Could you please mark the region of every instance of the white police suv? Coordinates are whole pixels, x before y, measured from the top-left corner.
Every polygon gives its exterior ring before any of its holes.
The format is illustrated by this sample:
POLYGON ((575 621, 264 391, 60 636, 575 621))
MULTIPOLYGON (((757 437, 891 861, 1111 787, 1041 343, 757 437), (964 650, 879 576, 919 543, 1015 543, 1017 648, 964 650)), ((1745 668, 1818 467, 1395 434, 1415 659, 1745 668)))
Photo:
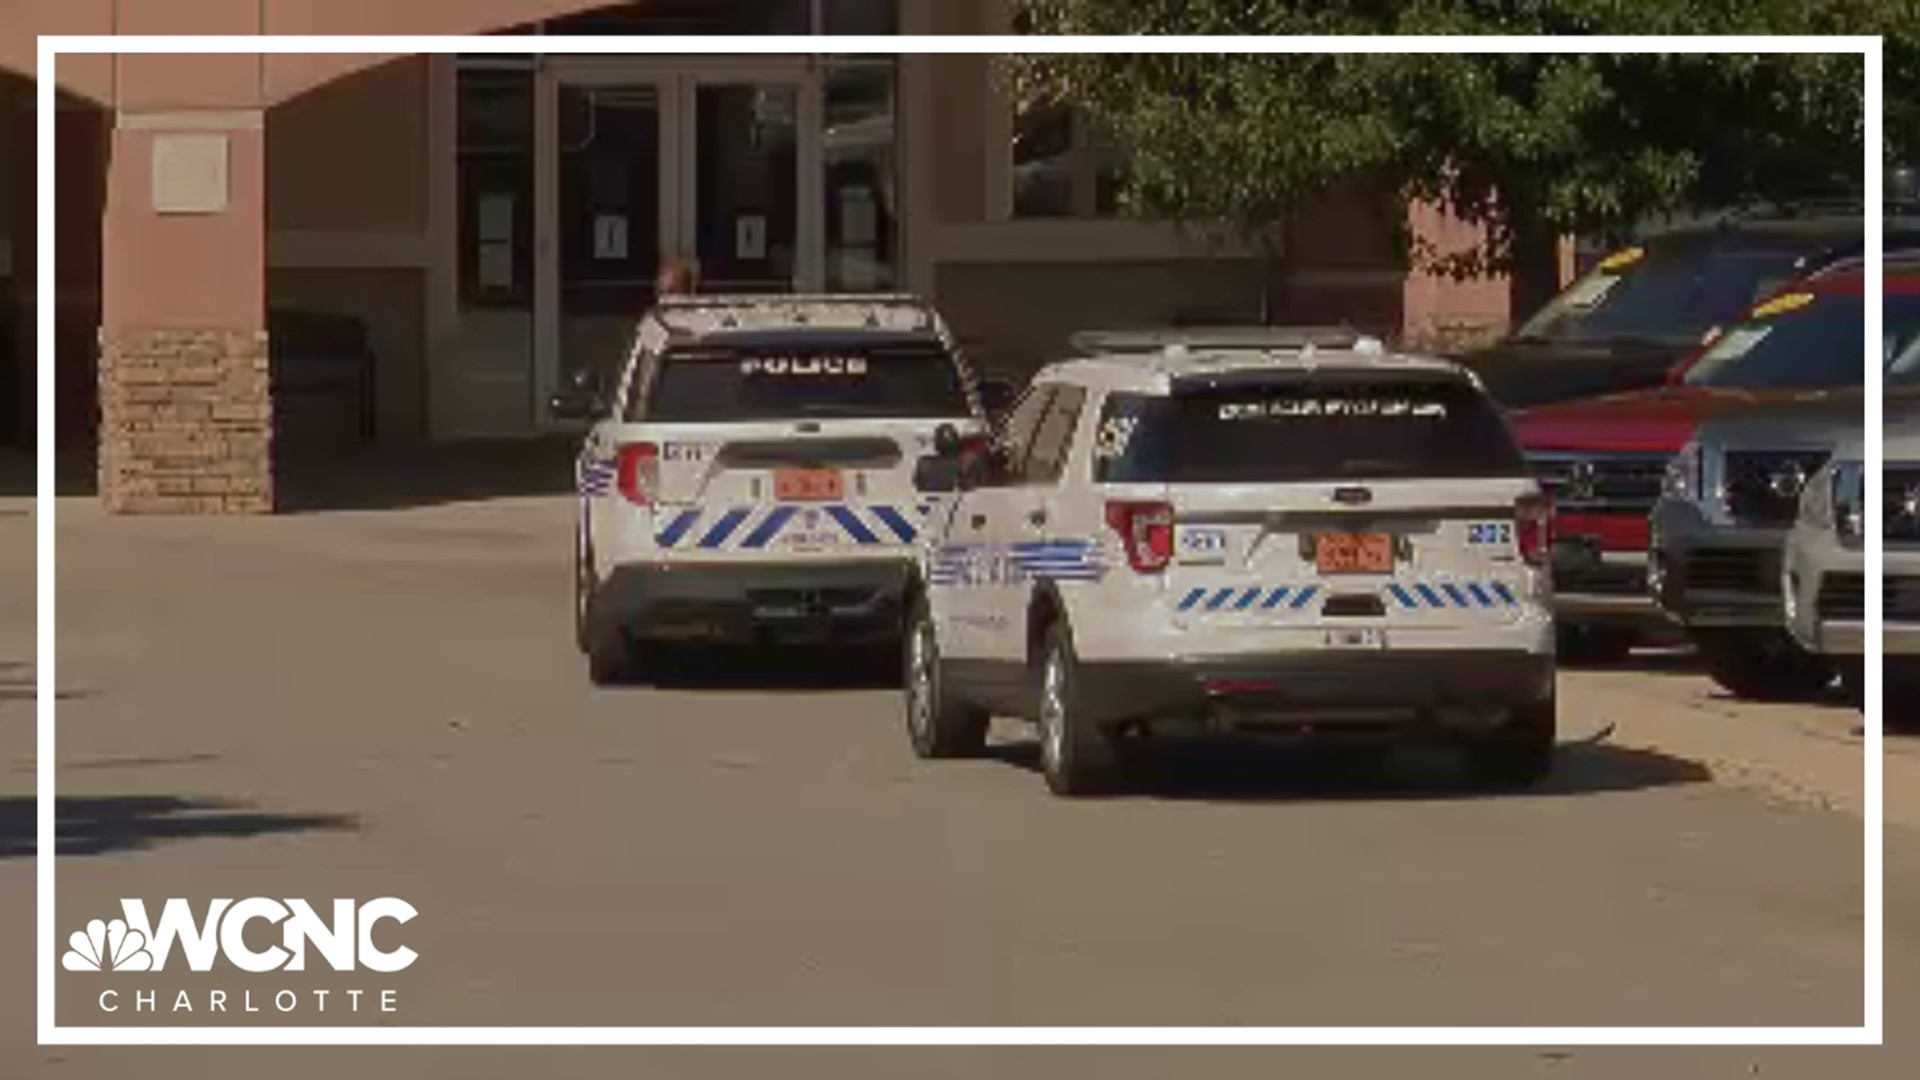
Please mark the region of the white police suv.
POLYGON ((846 643, 897 640, 910 555, 938 499, 914 490, 915 460, 932 450, 935 428, 950 426, 963 438, 985 435, 976 383, 935 311, 911 296, 780 296, 700 296, 665 299, 641 320, 624 361, 610 382, 587 378, 554 400, 555 413, 593 419, 577 460, 576 633, 595 682, 620 682, 639 674, 646 645, 660 639, 846 643))
POLYGON ((972 452, 951 432, 916 472, 924 490, 957 492, 932 518, 909 597, 905 695, 908 735, 922 758, 967 755, 982 750, 990 713, 1036 720, 1045 777, 1056 794, 1098 791, 1119 779, 1121 742, 1139 733, 1230 732, 1374 738, 1430 734, 1465 740, 1475 775, 1491 783, 1529 784, 1550 770, 1556 727, 1549 549, 1551 513, 1501 415, 1472 376, 1447 362, 1389 354, 1376 342, 1339 331, 1261 331, 1082 336, 1084 357, 1043 368, 987 448, 972 452))

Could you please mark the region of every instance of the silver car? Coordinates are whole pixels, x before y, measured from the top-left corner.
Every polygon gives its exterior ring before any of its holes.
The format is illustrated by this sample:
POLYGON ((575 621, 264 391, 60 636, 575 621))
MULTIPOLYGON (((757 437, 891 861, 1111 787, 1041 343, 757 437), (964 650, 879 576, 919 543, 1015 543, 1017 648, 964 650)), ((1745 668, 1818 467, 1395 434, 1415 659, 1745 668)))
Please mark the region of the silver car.
MULTIPOLYGON (((1858 693, 1865 636, 1864 498, 1866 479, 1862 441, 1857 437, 1836 446, 1833 459, 1809 482, 1801 500, 1798 519, 1786 543, 1781 583, 1786 622, 1795 640, 1807 650, 1830 658, 1858 693)), ((1882 475, 1884 522, 1883 636, 1887 699, 1891 711, 1905 704, 1909 715, 1920 692, 1920 398, 1888 398, 1882 475)))
POLYGON ((1736 416, 1706 423, 1670 465, 1665 489, 1652 514, 1648 587, 1665 614, 1686 630, 1714 679, 1735 695, 1759 699, 1794 699, 1816 694, 1832 681, 1835 669, 1825 657, 1801 646, 1787 630, 1782 601, 1782 548, 1809 480, 1826 465, 1836 443, 1857 441, 1864 424, 1864 399, 1856 394, 1832 395, 1742 412, 1736 416))

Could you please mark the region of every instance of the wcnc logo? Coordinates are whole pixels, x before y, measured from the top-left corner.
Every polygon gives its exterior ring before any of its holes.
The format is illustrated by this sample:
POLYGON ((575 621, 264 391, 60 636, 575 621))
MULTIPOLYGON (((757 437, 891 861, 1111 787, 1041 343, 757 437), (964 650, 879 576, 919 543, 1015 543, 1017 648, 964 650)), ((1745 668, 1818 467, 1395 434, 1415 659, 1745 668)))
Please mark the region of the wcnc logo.
POLYGON ((410 967, 418 955, 409 947, 384 950, 373 944, 373 927, 384 919, 403 924, 416 917, 416 908, 401 899, 386 897, 358 903, 348 899, 333 900, 331 921, 326 920, 305 900, 256 897, 238 900, 213 899, 203 916, 196 916, 186 899, 167 899, 157 925, 151 922, 143 900, 122 899, 123 918, 90 921, 85 928, 70 935, 61 966, 75 972, 157 972, 163 970, 177 942, 191 971, 209 972, 220 955, 236 968, 246 972, 305 971, 310 947, 335 971, 369 970, 386 974, 410 967), (281 926, 280 944, 256 951, 246 942, 246 924, 258 920, 281 926))

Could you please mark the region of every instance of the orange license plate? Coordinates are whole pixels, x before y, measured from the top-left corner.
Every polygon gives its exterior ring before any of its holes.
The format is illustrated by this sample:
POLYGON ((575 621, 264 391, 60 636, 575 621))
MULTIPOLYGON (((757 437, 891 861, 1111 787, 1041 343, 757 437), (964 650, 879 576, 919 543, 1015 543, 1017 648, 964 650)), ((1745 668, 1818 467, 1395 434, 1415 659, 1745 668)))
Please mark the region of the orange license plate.
POLYGON ((786 501, 820 501, 841 499, 843 492, 842 473, 833 469, 802 469, 780 469, 774 474, 776 499, 786 501))
POLYGON ((1362 533, 1358 534, 1322 534, 1315 537, 1315 558, 1317 570, 1322 573, 1390 573, 1393 568, 1393 544, 1391 535, 1382 533, 1362 533))

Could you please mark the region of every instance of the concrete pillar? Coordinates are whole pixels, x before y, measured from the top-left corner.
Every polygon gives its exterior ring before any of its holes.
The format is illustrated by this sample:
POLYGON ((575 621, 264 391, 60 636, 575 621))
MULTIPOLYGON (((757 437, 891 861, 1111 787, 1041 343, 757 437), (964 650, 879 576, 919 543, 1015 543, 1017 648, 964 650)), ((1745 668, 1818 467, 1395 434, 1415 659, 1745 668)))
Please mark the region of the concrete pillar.
POLYGON ((273 510, 270 383, 265 315, 265 121, 258 56, 121 56, 104 219, 100 387, 100 493, 109 511, 137 513, 264 513, 273 510))

